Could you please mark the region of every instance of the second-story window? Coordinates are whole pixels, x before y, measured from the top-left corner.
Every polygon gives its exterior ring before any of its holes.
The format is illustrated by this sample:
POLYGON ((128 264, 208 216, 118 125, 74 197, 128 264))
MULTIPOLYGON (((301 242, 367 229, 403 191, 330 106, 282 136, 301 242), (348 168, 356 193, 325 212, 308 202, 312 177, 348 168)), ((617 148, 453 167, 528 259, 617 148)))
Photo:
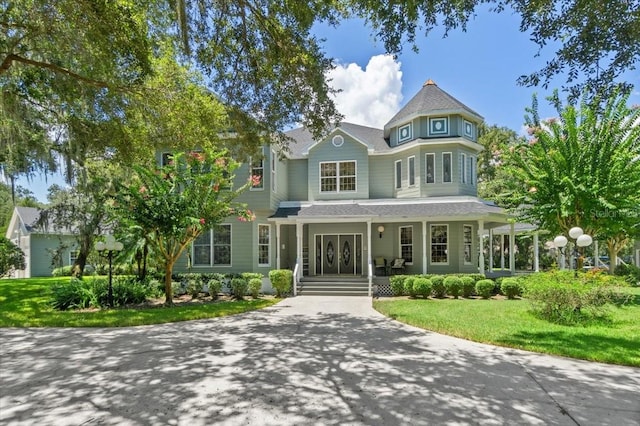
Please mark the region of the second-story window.
POLYGON ((272 150, 271 153, 271 190, 276 193, 277 174, 276 176, 277 168, 277 159, 276 152, 272 150))
POLYGON ((402 187, 402 160, 397 160, 395 163, 395 188, 397 189, 401 189, 402 187))
POLYGON ((356 191, 356 161, 341 161, 339 162, 324 162, 320 163, 320 192, 348 192, 356 191))
POLYGON ((250 168, 250 176, 259 178, 259 181, 256 179, 252 185, 251 189, 255 190, 264 189, 264 159, 262 155, 251 159, 250 168))
POLYGON ((466 164, 466 158, 467 158, 466 154, 462 153, 460 159, 460 173, 461 183, 465 184, 466 182, 467 184, 467 179, 465 170, 466 164))
POLYGON ((415 157, 413 156, 408 158, 408 171, 409 177, 408 175, 409 181, 409 186, 414 186, 416 181, 415 176, 416 171, 415 170, 415 157))
POLYGON ((471 156, 469 156, 467 160, 468 166, 467 165, 468 173, 468 183, 472 185, 474 185, 475 181, 475 175, 474 171, 475 167, 474 166, 475 158, 471 156))
POLYGON ((433 153, 427 153, 426 156, 426 164, 425 183, 435 183, 435 154, 433 153))
POLYGON ((444 183, 451 183, 452 181, 452 154, 449 152, 442 154, 442 161, 443 165, 442 170, 443 168, 443 174, 442 179, 444 183))

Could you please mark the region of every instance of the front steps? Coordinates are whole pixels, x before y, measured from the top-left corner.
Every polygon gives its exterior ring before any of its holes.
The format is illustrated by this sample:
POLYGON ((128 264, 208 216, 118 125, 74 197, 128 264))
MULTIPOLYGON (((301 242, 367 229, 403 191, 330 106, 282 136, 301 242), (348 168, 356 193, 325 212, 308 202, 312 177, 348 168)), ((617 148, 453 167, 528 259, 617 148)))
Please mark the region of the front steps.
POLYGON ((298 285, 297 290, 297 295, 322 295, 345 296, 368 296, 369 283, 366 277, 333 277, 319 276, 317 277, 303 277, 298 285))

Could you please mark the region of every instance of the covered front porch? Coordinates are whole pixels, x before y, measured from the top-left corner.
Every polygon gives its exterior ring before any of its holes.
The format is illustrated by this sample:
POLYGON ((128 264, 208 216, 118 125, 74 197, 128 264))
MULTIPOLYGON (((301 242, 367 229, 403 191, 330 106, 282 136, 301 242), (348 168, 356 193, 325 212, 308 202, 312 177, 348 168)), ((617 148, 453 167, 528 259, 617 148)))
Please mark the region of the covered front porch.
POLYGON ((487 230, 503 225, 508 222, 508 217, 497 207, 470 197, 456 197, 456 199, 404 200, 332 202, 301 203, 283 206, 269 219, 275 223, 277 247, 276 262, 278 268, 293 269, 296 286, 303 277, 328 277, 365 278, 369 284, 369 295, 371 295, 374 278, 392 273, 415 274, 485 273, 485 256, 480 243, 487 230), (395 259, 403 259, 402 267, 392 269, 395 259), (386 267, 379 267, 381 259, 386 261, 386 267))

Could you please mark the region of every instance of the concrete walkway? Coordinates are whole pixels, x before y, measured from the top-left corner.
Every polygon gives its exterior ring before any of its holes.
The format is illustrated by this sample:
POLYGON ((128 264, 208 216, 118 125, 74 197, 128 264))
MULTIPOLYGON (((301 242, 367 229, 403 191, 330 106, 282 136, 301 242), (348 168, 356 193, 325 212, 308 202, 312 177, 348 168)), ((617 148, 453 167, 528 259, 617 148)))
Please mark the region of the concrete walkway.
POLYGON ((412 328, 384 318, 372 309, 370 298, 308 297, 289 298, 266 310, 227 318, 121 329, 0 329, 0 424, 65 425, 93 424, 160 425, 358 425, 485 424, 640 425, 640 370, 547 356, 473 343, 412 328))

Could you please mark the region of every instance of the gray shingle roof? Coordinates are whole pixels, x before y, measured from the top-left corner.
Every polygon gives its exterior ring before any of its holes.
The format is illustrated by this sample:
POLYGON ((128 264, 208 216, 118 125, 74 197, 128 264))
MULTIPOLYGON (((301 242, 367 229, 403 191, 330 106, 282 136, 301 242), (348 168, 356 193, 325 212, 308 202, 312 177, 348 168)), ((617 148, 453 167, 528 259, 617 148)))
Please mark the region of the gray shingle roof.
MULTIPOLYGON (((376 152, 386 151, 391 150, 383 137, 383 130, 366 126, 345 122, 341 122, 337 127, 366 144, 376 152)), ((305 127, 290 130, 284 134, 293 140, 289 144, 290 154, 290 158, 296 159, 303 158, 305 153, 318 141, 314 140, 313 136, 305 127)), ((331 127, 329 133, 336 129, 336 127, 331 127)))
POLYGON ((476 117, 479 120, 483 120, 482 116, 438 87, 432 80, 428 80, 417 94, 399 111, 390 119, 388 123, 384 126, 385 130, 398 124, 415 115, 436 115, 443 112, 457 111, 464 112, 476 117))

